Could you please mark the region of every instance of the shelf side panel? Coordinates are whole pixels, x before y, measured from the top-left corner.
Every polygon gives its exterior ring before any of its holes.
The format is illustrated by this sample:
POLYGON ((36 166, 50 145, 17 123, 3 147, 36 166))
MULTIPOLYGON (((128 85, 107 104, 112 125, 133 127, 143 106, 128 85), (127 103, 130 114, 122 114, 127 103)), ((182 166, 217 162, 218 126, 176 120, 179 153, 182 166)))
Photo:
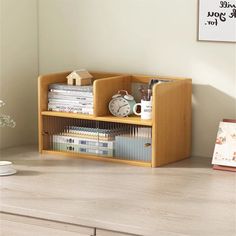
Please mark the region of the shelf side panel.
POLYGON ((178 80, 174 82, 163 84, 155 85, 153 89, 153 128, 152 132, 153 136, 152 164, 153 167, 155 167, 163 165, 184 159, 190 156, 191 148, 191 106, 192 88, 191 79, 186 79, 184 80, 178 80))

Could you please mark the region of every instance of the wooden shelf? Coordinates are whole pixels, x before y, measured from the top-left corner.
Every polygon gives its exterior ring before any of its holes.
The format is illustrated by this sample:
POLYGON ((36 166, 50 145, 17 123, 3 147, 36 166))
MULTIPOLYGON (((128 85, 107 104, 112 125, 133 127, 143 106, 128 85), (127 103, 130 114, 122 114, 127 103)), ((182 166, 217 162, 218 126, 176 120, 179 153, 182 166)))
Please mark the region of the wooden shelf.
POLYGON ((139 117, 135 116, 125 117, 121 117, 107 116, 103 116, 101 117, 97 117, 98 120, 103 121, 119 123, 132 124, 137 125, 152 126, 152 120, 143 120, 139 117))
POLYGON ((42 110, 41 115, 48 116, 56 117, 73 118, 78 119, 93 120, 97 120, 95 119, 97 118, 92 115, 79 114, 75 113, 63 112, 45 111, 43 111, 42 110))
POLYGON ((139 83, 146 84, 152 79, 157 77, 138 75, 124 75, 120 74, 92 72, 94 78, 93 87, 93 99, 94 115, 89 115, 61 112, 47 111, 48 107, 48 88, 51 83, 66 83, 66 76, 71 72, 64 72, 60 73, 40 76, 38 80, 38 107, 39 151, 44 153, 57 154, 63 154, 69 156, 121 163, 143 166, 156 167, 184 159, 190 156, 191 150, 191 136, 192 80, 187 78, 159 77, 157 79, 172 80, 168 83, 155 84, 152 89, 153 95, 152 120, 142 120, 137 116, 125 117, 115 117, 110 114, 107 106, 113 95, 120 90, 127 90, 131 95, 133 87, 139 83), (48 151, 53 148, 49 145, 50 141, 50 135, 44 135, 48 133, 53 134, 59 133, 71 122, 83 123, 86 119, 90 125, 89 120, 116 123, 145 126, 151 127, 151 162, 132 161, 123 159, 109 158, 99 156, 57 151, 48 151), (77 119, 75 121, 69 119, 77 119))
POLYGON ((60 155, 64 155, 70 157, 77 158, 81 158, 93 160, 110 162, 126 164, 137 166, 146 167, 152 167, 151 162, 135 161, 120 159, 109 157, 105 157, 93 155, 90 155, 81 153, 77 153, 60 151, 46 150, 42 150, 42 154, 47 154, 60 155))
POLYGON ((92 115, 76 114, 74 113, 60 112, 46 111, 42 111, 40 115, 57 117, 72 118, 78 119, 93 120, 102 121, 118 123, 131 124, 147 126, 152 126, 152 120, 141 120, 140 117, 135 116, 127 117, 116 117, 109 115, 111 116, 101 116, 97 117, 92 115))

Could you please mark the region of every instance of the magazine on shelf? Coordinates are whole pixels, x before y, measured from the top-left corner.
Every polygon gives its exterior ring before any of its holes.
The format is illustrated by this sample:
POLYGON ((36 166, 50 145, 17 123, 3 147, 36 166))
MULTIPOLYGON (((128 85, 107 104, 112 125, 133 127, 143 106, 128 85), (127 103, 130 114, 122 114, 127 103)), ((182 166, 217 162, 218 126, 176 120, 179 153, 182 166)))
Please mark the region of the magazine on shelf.
POLYGON ((93 108, 81 107, 73 107, 75 106, 70 107, 61 105, 57 106, 58 105, 52 105, 48 104, 48 109, 49 111, 62 112, 76 113, 80 113, 84 114, 93 115, 93 108))
POLYGON ((49 87, 49 91, 50 89, 59 90, 74 91, 92 92, 93 92, 93 86, 91 85, 79 86, 71 85, 60 83, 53 83, 55 84, 50 84, 49 87))
POLYGON ((90 93, 89 96, 80 96, 80 95, 78 96, 66 94, 65 95, 63 94, 53 92, 49 92, 48 94, 48 98, 50 99, 54 99, 67 100, 80 101, 93 102, 93 98, 90 93))
POLYGON ((69 129, 69 133, 71 133, 81 135, 99 135, 99 137, 115 137, 117 135, 122 134, 126 132, 124 129, 125 128, 110 129, 92 128, 88 127, 84 127, 70 126, 69 129))
POLYGON ((73 96, 82 97, 87 97, 91 98, 93 97, 93 93, 92 92, 80 91, 75 91, 63 90, 59 90, 51 89, 50 88, 49 93, 51 93, 55 95, 73 96))
POLYGON ((79 152, 81 153, 92 154, 104 156, 109 157, 113 157, 113 151, 112 149, 108 149, 104 150, 99 148, 100 149, 85 147, 79 147, 79 152))
MULTIPOLYGON (((98 133, 93 135, 79 134, 74 133, 70 133, 69 135, 72 137, 77 137, 86 139, 90 139, 97 140, 99 139, 99 141, 112 141, 116 138, 113 136, 105 136, 101 134, 98 133)), ((66 135, 64 136, 68 135, 68 133, 62 133, 62 135, 66 135)))
POLYGON ((88 110, 93 109, 93 105, 88 105, 76 104, 78 105, 74 104, 70 104, 58 103, 49 103, 48 106, 50 110, 50 108, 54 109, 53 108, 57 109, 57 108, 59 109, 72 110, 70 109, 75 110, 82 110, 80 109, 88 110))
POLYGON ((97 139, 92 139, 80 137, 69 136, 63 135, 53 135, 53 142, 60 143, 74 144, 77 145, 82 146, 80 147, 87 146, 97 147, 113 149, 114 145, 114 141, 107 141, 99 140, 97 135, 97 139))
POLYGON ((55 142, 53 144, 53 150, 62 151, 78 153, 92 154, 96 154, 109 157, 112 157, 113 155, 114 150, 112 149, 104 148, 100 147, 82 146, 74 144, 59 143, 55 142))
POLYGON ((227 166, 236 167, 236 120, 225 120, 221 122, 220 123, 215 144, 214 154, 213 155, 212 164, 217 165, 227 166))
POLYGON ((51 104, 60 105, 60 104, 64 105, 73 106, 86 106, 93 107, 93 102, 89 101, 90 102, 86 101, 72 100, 53 99, 50 99, 49 97, 48 102, 51 104))

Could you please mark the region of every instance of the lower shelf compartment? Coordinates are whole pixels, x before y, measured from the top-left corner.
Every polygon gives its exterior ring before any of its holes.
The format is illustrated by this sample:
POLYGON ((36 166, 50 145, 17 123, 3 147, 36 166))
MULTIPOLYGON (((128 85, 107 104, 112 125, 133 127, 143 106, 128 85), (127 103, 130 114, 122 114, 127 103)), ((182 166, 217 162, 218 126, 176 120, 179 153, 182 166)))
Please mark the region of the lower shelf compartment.
POLYGON ((72 154, 75 156, 94 156, 104 160, 116 160, 128 163, 133 163, 137 162, 144 163, 151 163, 152 159, 152 129, 151 127, 117 123, 78 119, 71 118, 51 117, 43 117, 43 146, 42 150, 46 150, 61 153, 67 153, 72 154))
POLYGON ((42 150, 42 154, 58 155, 62 155, 74 158, 80 158, 93 160, 109 162, 119 163, 132 165, 137 166, 148 167, 152 167, 152 166, 151 162, 138 161, 132 160, 125 160, 121 158, 107 157, 98 156, 94 155, 90 155, 81 153, 77 153, 61 151, 47 150, 42 150))

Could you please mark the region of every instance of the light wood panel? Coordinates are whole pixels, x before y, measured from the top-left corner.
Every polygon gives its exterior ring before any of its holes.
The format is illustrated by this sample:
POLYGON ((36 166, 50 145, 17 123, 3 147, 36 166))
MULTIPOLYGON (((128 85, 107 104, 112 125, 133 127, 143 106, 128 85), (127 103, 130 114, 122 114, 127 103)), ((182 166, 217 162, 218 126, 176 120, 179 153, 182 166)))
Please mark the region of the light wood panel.
POLYGON ((91 236, 95 235, 95 228, 86 227, 72 224, 66 224, 62 222, 58 222, 42 219, 30 217, 19 215, 11 214, 3 212, 0 212, 0 236, 30 236, 35 235, 42 236, 40 235, 47 236, 65 236, 63 235, 72 236, 91 236))
POLYGON ((105 157, 93 155, 91 155, 80 153, 67 152, 59 151, 47 150, 43 150, 42 153, 43 154, 61 155, 68 156, 68 157, 79 158, 88 159, 97 161, 112 162, 116 163, 127 164, 135 166, 147 167, 151 167, 151 163, 147 162, 138 161, 134 161, 126 160, 122 159, 122 156, 119 160, 118 157, 114 158, 110 157, 105 157))
POLYGON ((131 90, 131 77, 129 76, 119 76, 115 77, 111 77, 109 78, 96 80, 94 83, 94 112, 95 116, 105 116, 110 114, 109 110, 108 109, 108 105, 113 95, 117 93, 120 90, 127 90, 130 94, 131 90))
POLYGON ((132 78, 132 82, 137 83, 148 83, 151 79, 170 80, 176 81, 180 80, 184 80, 187 78, 179 77, 170 76, 166 76, 152 75, 154 76, 148 75, 133 75, 131 76, 132 78))
POLYGON ((143 168, 126 165, 91 161, 84 159, 67 158, 61 155, 45 155, 42 159, 36 148, 31 145, 1 150, 0 159, 12 161, 18 172, 11 176, 1 177, 0 182, 0 209, 6 212, 60 222, 86 226, 115 231, 148 236, 200 236, 231 236, 235 235, 235 192, 236 186, 235 173, 212 170, 211 158, 192 158, 159 168, 143 168))
POLYGON ((120 117, 115 117, 111 115, 106 116, 96 117, 92 115, 77 114, 64 112, 56 112, 48 111, 44 111, 40 113, 44 116, 59 117, 71 118, 78 119, 90 120, 103 121, 118 123, 131 124, 148 126, 152 126, 152 120, 143 120, 139 118, 141 117, 136 116, 124 117, 126 118, 120 117))
POLYGON ((89 71, 89 72, 93 77, 94 79, 92 80, 107 78, 116 76, 120 76, 122 74, 118 73, 106 72, 100 71, 102 72, 96 71, 89 71))
POLYGON ((97 229, 96 232, 96 236, 139 236, 135 234, 130 234, 119 232, 105 230, 101 229, 97 229))
POLYGON ((152 162, 152 166, 155 167, 167 164, 179 160, 184 159, 190 156, 191 146, 191 98, 192 94, 191 87, 191 79, 186 79, 184 80, 178 80, 172 83, 170 83, 155 85, 153 89, 153 127, 152 131, 153 137, 152 162))
POLYGON ((111 115, 107 115, 109 116, 97 117, 96 119, 100 121, 104 121, 118 123, 131 124, 135 125, 152 126, 152 120, 143 120, 138 116, 122 117, 115 117, 111 115))
POLYGON ((92 115, 80 114, 64 112, 60 112, 48 111, 43 111, 42 110, 41 115, 46 116, 57 117, 72 118, 76 119, 91 120, 97 120, 97 118, 96 117, 92 115))

